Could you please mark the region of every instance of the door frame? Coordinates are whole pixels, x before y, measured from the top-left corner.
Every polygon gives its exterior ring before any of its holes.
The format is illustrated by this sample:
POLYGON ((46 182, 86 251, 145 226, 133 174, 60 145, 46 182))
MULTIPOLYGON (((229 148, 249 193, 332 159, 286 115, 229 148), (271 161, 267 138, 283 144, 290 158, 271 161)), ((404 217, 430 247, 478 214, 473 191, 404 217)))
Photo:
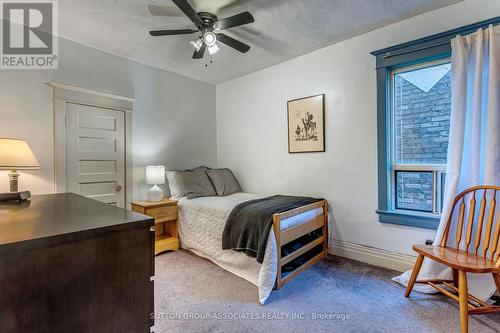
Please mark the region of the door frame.
POLYGON ((133 198, 133 134, 133 105, 135 98, 127 97, 89 89, 72 86, 55 82, 47 82, 47 85, 53 88, 53 106, 54 162, 54 193, 62 193, 67 191, 66 140, 66 115, 68 103, 90 106, 123 112, 124 116, 125 146, 125 180, 124 184, 125 188, 125 207, 128 209, 132 208, 130 204, 133 198))

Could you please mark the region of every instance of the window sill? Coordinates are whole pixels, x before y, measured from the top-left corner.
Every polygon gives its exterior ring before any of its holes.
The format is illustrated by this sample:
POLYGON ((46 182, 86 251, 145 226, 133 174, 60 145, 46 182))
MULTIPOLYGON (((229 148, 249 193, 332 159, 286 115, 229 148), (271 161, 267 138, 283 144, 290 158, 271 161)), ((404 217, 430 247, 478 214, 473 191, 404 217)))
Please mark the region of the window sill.
POLYGON ((379 222, 383 223, 387 223, 407 226, 433 230, 437 230, 441 218, 435 217, 421 216, 417 215, 400 213, 401 212, 393 212, 389 211, 377 210, 376 212, 379 216, 379 222))

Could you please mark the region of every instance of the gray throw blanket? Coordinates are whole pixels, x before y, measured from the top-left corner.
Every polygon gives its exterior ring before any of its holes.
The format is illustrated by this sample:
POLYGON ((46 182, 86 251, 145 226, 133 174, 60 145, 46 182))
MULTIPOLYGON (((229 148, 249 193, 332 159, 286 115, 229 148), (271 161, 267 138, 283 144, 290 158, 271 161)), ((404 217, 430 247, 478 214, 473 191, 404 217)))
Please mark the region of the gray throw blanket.
POLYGON ((227 250, 231 249, 243 252, 251 257, 255 257, 257 262, 262 263, 264 258, 265 251, 270 229, 273 223, 272 216, 276 213, 280 213, 322 200, 314 198, 278 195, 244 202, 236 206, 231 212, 226 222, 222 237, 222 249, 227 250))

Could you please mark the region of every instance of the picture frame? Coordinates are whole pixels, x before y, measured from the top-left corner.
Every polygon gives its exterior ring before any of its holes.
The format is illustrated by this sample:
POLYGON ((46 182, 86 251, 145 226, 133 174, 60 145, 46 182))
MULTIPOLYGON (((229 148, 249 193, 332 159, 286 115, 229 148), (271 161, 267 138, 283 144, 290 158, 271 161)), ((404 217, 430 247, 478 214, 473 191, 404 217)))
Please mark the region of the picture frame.
POLYGON ((288 142, 288 153, 302 153, 325 152, 325 110, 324 106, 325 94, 316 95, 290 100, 287 103, 288 142))

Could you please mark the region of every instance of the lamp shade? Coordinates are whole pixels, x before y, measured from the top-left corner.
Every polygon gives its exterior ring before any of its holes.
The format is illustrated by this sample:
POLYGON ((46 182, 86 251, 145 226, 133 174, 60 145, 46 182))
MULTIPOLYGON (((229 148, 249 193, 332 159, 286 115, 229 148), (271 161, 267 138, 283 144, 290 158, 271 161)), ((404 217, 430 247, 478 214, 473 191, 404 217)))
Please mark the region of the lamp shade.
POLYGON ((39 169, 40 167, 39 163, 30 148, 28 144, 25 140, 4 138, 0 138, 0 169, 14 170, 23 169, 39 169))
POLYGON ((166 184, 165 183, 165 167, 163 166, 147 166, 146 169, 146 183, 150 185, 166 184))

